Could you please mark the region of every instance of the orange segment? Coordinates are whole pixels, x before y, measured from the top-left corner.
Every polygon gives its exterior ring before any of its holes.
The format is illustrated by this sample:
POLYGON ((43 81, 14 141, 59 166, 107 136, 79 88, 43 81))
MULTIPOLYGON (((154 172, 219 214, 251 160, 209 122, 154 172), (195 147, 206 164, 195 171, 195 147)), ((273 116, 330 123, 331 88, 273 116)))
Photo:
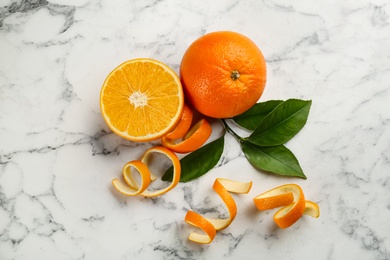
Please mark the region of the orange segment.
MULTIPOLYGON (((173 178, 171 184, 165 188, 155 191, 151 191, 145 190, 140 194, 146 197, 155 197, 164 194, 174 188, 178 183, 180 179, 181 169, 180 161, 178 157, 175 153, 164 147, 158 146, 150 148, 146 151, 142 157, 141 161, 145 164, 147 165, 151 154, 156 152, 162 154, 166 156, 172 161, 173 167, 173 178)), ((156 176, 152 173, 150 173, 151 177, 152 180, 156 179, 156 176)))
POLYGON ((317 204, 314 202, 307 200, 306 199, 305 206, 304 214, 312 217, 317 218, 320 216, 320 212, 318 204, 317 204))
POLYGON ((302 215, 305 209, 305 198, 302 189, 298 185, 294 184, 287 184, 278 187, 266 192, 259 195, 254 198, 255 205, 258 207, 264 206, 266 208, 271 208, 276 205, 283 206, 282 208, 275 213, 273 218, 275 223, 281 228, 286 228, 294 224, 302 215), (287 203, 289 195, 281 196, 283 194, 287 194, 290 193, 293 195, 293 201, 287 205, 282 203, 287 203), (268 196, 268 202, 266 201, 268 196))
POLYGON ((147 166, 142 162, 137 160, 133 161, 127 163, 123 168, 122 172, 124 180, 125 180, 126 184, 125 184, 116 177, 112 182, 113 186, 120 192, 125 195, 129 196, 133 196, 141 194, 145 190, 146 190, 149 185, 151 181, 150 176, 150 172, 147 166), (141 184, 138 183, 133 174, 131 170, 132 168, 136 169, 140 175, 141 179, 141 184))
POLYGON ((184 136, 188 131, 190 129, 193 117, 193 113, 191 108, 186 105, 184 105, 183 110, 180 121, 179 122, 172 132, 168 133, 165 137, 171 139, 178 139, 184 137, 184 136))
POLYGON ((101 89, 100 98, 100 106, 103 118, 112 131, 122 137, 134 141, 149 141, 158 139, 172 130, 180 120, 184 103, 184 99, 183 90, 179 79, 175 72, 166 65, 158 61, 144 58, 140 58, 127 61, 123 63, 113 70, 106 79, 101 89))
POLYGON ((188 211, 185 217, 185 221, 189 224, 196 227, 200 228, 206 234, 199 234, 195 232, 193 232, 190 234, 188 239, 191 241, 202 244, 208 244, 212 242, 215 237, 216 233, 216 230, 212 224, 205 218, 197 213, 192 211, 188 211))
POLYGON ((185 135, 182 142, 176 144, 174 140, 166 137, 162 137, 161 141, 163 146, 168 148, 173 151, 179 153, 188 153, 196 150, 202 146, 207 140, 211 136, 212 129, 210 125, 206 119, 202 119, 194 125, 185 135))

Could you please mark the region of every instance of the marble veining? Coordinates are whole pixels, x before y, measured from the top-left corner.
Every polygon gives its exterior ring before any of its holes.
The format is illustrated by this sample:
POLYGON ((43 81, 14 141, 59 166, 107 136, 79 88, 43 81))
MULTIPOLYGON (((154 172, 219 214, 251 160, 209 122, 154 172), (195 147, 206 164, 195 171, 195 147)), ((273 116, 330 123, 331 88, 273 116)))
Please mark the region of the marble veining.
MULTIPOLYGON (((19 259, 295 259, 390 259, 390 84, 390 4, 384 0, 334 1, 330 0, 293 2, 284 0, 248 1, 227 0, 205 1, 149 0, 144 1, 74 0, 0 0, 0 260, 19 259), (99 110, 99 92, 106 75, 124 60, 139 57, 149 57, 163 61, 178 73, 182 55, 190 43, 203 34, 217 30, 238 31, 250 37, 261 49, 267 61, 268 77, 266 89, 261 100, 296 98, 311 99, 313 103, 308 122, 302 131, 287 144, 297 157, 308 178, 304 180, 279 177, 255 170, 247 161, 233 137, 226 135, 224 153, 216 167, 203 177, 188 183, 181 183, 169 193, 157 198, 125 197, 117 193, 111 185, 111 180, 119 176, 124 163, 141 156, 145 150, 160 142, 135 143, 124 140, 112 133, 105 124, 99 110), (302 186, 307 198, 318 203, 321 209, 320 219, 304 217, 287 230, 278 229, 272 221, 273 211, 258 212, 254 207, 252 198, 263 191, 285 183, 296 183, 302 186), (233 195, 238 207, 237 217, 227 229, 220 231, 210 245, 198 245, 186 240, 193 228, 183 221, 188 209, 213 217, 227 217, 227 211, 218 195, 211 188, 216 177, 254 182, 249 194, 233 195)), ((221 125, 217 120, 212 122, 214 131, 210 141, 221 134, 221 125)))

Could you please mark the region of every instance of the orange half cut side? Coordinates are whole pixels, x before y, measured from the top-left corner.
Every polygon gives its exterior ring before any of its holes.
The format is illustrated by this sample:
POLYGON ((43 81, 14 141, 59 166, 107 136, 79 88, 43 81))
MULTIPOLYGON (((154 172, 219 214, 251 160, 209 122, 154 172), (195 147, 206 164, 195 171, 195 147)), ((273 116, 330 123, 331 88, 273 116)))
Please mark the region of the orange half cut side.
POLYGON ((181 117, 184 104, 184 93, 179 78, 173 70, 163 63, 156 60, 144 58, 139 58, 124 62, 114 69, 107 77, 101 89, 100 96, 100 107, 102 115, 106 123, 111 130, 118 135, 126 139, 139 142, 156 140, 168 133, 176 126, 181 117))

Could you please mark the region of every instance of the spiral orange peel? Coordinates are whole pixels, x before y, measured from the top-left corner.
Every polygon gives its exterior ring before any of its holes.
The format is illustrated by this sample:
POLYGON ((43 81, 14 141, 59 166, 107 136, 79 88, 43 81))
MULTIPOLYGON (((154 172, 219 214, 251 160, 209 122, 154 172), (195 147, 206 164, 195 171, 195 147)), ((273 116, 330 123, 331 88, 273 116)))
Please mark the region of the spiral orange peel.
POLYGON ((204 231, 207 235, 201 235, 194 232, 190 233, 189 240, 197 243, 206 244, 211 243, 215 236, 214 231, 221 230, 226 228, 232 223, 236 216, 237 212, 237 206, 233 198, 229 192, 234 193, 241 194, 245 194, 249 192, 252 186, 252 182, 240 182, 221 178, 217 178, 214 183, 213 187, 214 191, 218 194, 225 204, 227 208, 229 214, 228 218, 221 219, 217 218, 206 218, 197 213, 192 211, 188 211, 186 216, 185 221, 191 225, 199 228, 204 231), (211 225, 213 228, 212 230, 211 225))
POLYGON ((184 137, 185 135, 189 130, 191 126, 193 118, 193 114, 192 110, 188 105, 184 104, 183 111, 179 122, 175 128, 169 133, 165 136, 165 138, 174 139, 178 139, 184 137))
POLYGON ((212 129, 210 125, 206 119, 201 119, 193 126, 190 129, 184 136, 182 142, 176 143, 177 139, 172 139, 165 136, 161 138, 161 142, 163 146, 168 148, 173 151, 179 153, 188 153, 196 150, 202 146, 208 139, 212 133, 212 129))
POLYGON ((317 218, 320 216, 320 210, 318 204, 312 201, 306 200, 305 203, 305 207, 304 214, 312 217, 317 218))
POLYGON ((296 184, 285 184, 265 192, 261 194, 254 197, 254 203, 258 210, 266 210, 281 207, 283 207, 274 214, 273 218, 274 222, 281 228, 285 228, 289 227, 299 220, 303 214, 309 215, 313 217, 319 217, 319 208, 317 204, 311 201, 305 201, 305 197, 303 192, 300 186, 296 184))
POLYGON ((145 152, 140 160, 135 160, 127 163, 123 168, 122 173, 125 184, 117 178, 113 179, 112 183, 116 190, 123 194, 128 196, 132 196, 141 195, 145 197, 154 197, 162 195, 166 193, 175 187, 178 183, 180 179, 181 167, 179 159, 175 153, 168 149, 164 147, 160 146, 156 146, 149 149, 145 152), (147 165, 149 160, 152 153, 158 153, 162 154, 166 156, 172 161, 173 167, 173 177, 172 181, 169 186, 159 190, 153 191, 147 190, 151 182, 155 180, 157 176, 151 172, 147 165), (137 180, 131 170, 133 167, 139 172, 141 179, 140 184, 137 180))

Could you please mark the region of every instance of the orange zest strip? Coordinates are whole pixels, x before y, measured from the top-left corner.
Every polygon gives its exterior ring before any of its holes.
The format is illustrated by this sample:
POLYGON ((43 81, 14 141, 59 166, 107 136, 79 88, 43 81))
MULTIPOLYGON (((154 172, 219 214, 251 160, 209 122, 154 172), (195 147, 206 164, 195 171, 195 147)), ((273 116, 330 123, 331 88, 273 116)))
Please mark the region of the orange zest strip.
POLYGON ((261 194, 256 196, 253 200, 254 200, 254 203, 258 210, 267 210, 279 207, 285 206, 293 202, 294 201, 294 197, 288 185, 284 185, 270 190, 261 194))
POLYGON ((138 160, 128 162, 128 163, 124 165, 122 172, 123 177, 125 181, 125 184, 117 178, 113 179, 112 182, 113 186, 120 192, 125 195, 130 196, 135 196, 140 194, 147 189, 151 181, 150 172, 147 166, 142 162, 138 160), (136 180, 132 172, 132 168, 136 169, 140 175, 141 179, 141 185, 136 180))
POLYGON ((189 224, 193 226, 197 227, 207 234, 201 234, 194 232, 191 233, 188 238, 191 241, 202 244, 208 244, 212 242, 215 237, 216 233, 216 230, 214 226, 204 217, 195 212, 192 211, 188 211, 185 217, 185 221, 189 224))
POLYGON ((225 219, 220 219, 210 218, 208 219, 214 226, 216 230, 220 230, 224 229, 230 225, 234 219, 237 213, 237 207, 235 202, 229 192, 236 193, 247 193, 251 190, 252 182, 246 183, 238 182, 226 179, 217 178, 214 183, 213 188, 215 192, 219 195, 225 204, 227 208, 229 213, 229 217, 225 219))
MULTIPOLYGON (((152 191, 145 190, 140 194, 146 197, 154 197, 159 196, 166 193, 175 187, 178 183, 180 179, 181 169, 181 167, 179 159, 175 153, 164 147, 160 146, 156 146, 151 148, 146 151, 142 157, 141 161, 147 165, 149 159, 151 154, 155 152, 160 153, 165 155, 172 161, 173 167, 173 178, 171 184, 167 187, 163 189, 151 192, 152 191)), ((156 176, 152 173, 150 173, 151 177, 152 180, 156 179, 156 176)))
POLYGON ((171 139, 165 136, 161 140, 163 146, 168 148, 173 151, 179 153, 188 153, 196 150, 202 146, 208 139, 212 133, 212 129, 210 125, 206 119, 202 119, 196 123, 184 136, 182 142, 176 143, 174 139, 171 139))
POLYGON ((266 192, 259 195, 254 198, 254 202, 256 206, 262 208, 261 205, 268 209, 276 205, 283 206, 282 208, 275 213, 273 218, 275 223, 281 228, 286 228, 292 225, 301 217, 304 212, 305 208, 305 198, 302 190, 299 185, 293 184, 286 184, 266 192), (287 205, 289 195, 281 196, 279 195, 283 194, 287 194, 290 193, 293 195, 293 201, 287 205), (261 202, 268 197, 270 198, 270 202, 261 202), (272 201, 272 197, 274 197, 275 201, 272 201), (282 203, 286 203, 284 206, 282 203))
POLYGON ((193 117, 193 114, 192 109, 185 104, 184 105, 183 110, 180 121, 179 122, 177 126, 169 133, 165 136, 166 138, 171 139, 178 139, 184 137, 185 135, 189 130, 190 129, 193 117))
MULTIPOLYGON (((225 204, 227 208, 229 213, 229 217, 224 219, 212 218, 207 218, 203 217, 196 213, 189 213, 193 211, 188 212, 185 218, 185 221, 190 224, 196 226, 200 228, 206 232, 206 234, 213 234, 208 224, 209 222, 215 230, 220 230, 224 229, 230 225, 236 216, 237 212, 237 207, 235 202, 229 192, 243 194, 247 194, 250 190, 253 182, 244 183, 221 178, 217 178, 214 183, 213 188, 215 192, 219 195, 225 204), (207 224, 208 230, 203 229, 207 224)), ((207 240, 205 236, 199 237, 201 235, 196 235, 194 240, 194 235, 190 235, 189 239, 194 242, 203 243, 201 242, 206 241, 209 243, 212 241, 207 240)), ((213 236, 208 235, 209 238, 213 236)))
POLYGON ((303 214, 308 215, 312 217, 317 218, 320 216, 320 212, 318 204, 317 204, 314 202, 307 200, 305 202, 305 209, 303 214))
POLYGON ((175 153, 166 148, 160 146, 156 146, 149 149, 143 155, 141 160, 135 160, 127 163, 123 168, 122 173, 125 184, 117 178, 113 179, 112 183, 116 190, 125 195, 130 196, 141 195, 147 197, 155 197, 164 194, 174 188, 178 183, 180 179, 181 167, 179 159, 175 153), (155 180, 158 177, 152 173, 151 173, 147 165, 150 155, 154 152, 160 153, 167 156, 172 162, 174 170, 173 171, 173 179, 170 185, 166 188, 151 192, 147 190, 147 189, 151 182, 155 180), (140 175, 141 183, 135 178, 133 173, 132 168, 136 169, 140 175))

